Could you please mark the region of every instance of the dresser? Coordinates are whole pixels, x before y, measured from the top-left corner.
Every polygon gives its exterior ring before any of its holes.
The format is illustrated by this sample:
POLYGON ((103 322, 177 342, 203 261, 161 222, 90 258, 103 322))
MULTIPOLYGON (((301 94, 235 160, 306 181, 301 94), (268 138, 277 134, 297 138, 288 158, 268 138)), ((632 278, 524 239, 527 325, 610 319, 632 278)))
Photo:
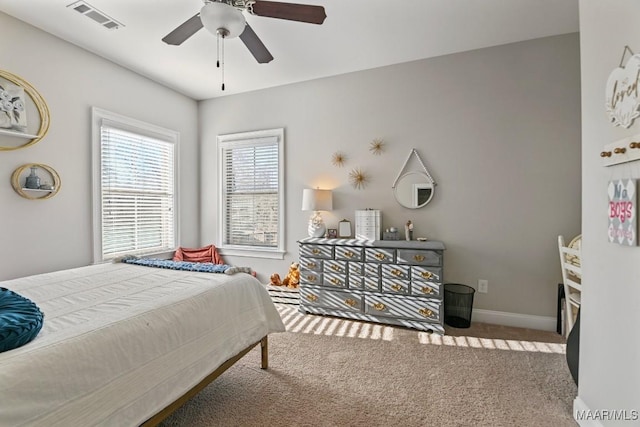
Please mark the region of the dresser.
POLYGON ((437 241, 395 241, 342 239, 306 238, 299 241, 300 283, 299 287, 300 311, 409 327, 443 334, 443 261, 444 243, 437 241))

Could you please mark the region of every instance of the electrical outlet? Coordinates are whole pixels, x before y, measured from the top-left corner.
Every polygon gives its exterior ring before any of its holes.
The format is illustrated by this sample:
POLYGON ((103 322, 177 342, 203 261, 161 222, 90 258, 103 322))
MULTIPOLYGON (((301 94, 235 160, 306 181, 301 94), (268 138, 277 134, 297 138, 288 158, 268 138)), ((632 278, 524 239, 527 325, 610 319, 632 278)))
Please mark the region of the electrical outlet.
POLYGON ((479 279, 478 282, 478 292, 481 293, 488 293, 488 280, 483 279, 479 279))

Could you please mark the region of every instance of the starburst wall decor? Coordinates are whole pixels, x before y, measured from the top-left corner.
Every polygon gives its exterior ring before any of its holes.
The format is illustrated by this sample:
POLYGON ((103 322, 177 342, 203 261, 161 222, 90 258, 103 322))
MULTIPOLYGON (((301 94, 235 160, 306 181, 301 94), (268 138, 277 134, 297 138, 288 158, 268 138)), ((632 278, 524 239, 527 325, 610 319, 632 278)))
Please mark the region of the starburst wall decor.
POLYGON ((356 189, 364 189, 369 179, 366 173, 359 168, 354 168, 349 174, 349 180, 352 186, 356 189))
POLYGON ((369 151, 375 155, 381 155, 384 150, 385 143, 382 139, 378 138, 373 140, 370 144, 370 146, 369 151))
POLYGON ((343 167, 346 161, 346 156, 344 153, 337 151, 339 152, 335 152, 332 156, 332 164, 337 167, 343 167))

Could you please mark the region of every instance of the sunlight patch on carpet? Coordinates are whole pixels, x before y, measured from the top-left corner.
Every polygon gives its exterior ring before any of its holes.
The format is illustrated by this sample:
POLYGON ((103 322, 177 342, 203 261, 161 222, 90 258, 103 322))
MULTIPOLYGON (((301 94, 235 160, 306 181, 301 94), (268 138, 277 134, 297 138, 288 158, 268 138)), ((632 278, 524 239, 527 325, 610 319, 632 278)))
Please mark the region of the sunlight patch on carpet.
POLYGON ((564 344, 502 339, 470 337, 464 336, 441 336, 422 332, 418 332, 418 339, 421 344, 442 345, 460 347, 478 348, 502 350, 519 351, 548 353, 565 354, 566 344, 564 344))
POLYGON ((330 317, 304 315, 292 306, 276 306, 279 312, 288 332, 330 336, 389 341, 394 340, 394 328, 378 324, 374 324, 330 317))
MULTIPOLYGON (((299 312, 296 306, 288 305, 276 305, 288 332, 318 335, 352 338, 391 341, 396 338, 396 329, 391 326, 339 318, 304 314, 299 312)), ((454 347, 542 353, 565 354, 566 344, 505 339, 470 337, 472 336, 452 336, 446 335, 442 336, 426 332, 416 331, 417 340, 420 344, 437 345, 454 347)))

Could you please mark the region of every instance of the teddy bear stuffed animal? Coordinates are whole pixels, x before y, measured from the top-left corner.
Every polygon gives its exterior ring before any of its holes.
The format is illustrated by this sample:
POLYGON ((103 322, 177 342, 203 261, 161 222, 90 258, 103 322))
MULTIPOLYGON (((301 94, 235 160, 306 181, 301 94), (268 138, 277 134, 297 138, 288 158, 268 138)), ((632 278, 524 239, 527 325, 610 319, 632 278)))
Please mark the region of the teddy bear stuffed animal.
POLYGON ((270 285, 277 286, 282 286, 282 282, 280 277, 278 273, 275 273, 270 276, 270 285))
POLYGON ((293 262, 290 266, 287 276, 282 280, 282 285, 286 286, 289 288, 297 288, 299 284, 300 278, 299 264, 297 262, 293 262))

